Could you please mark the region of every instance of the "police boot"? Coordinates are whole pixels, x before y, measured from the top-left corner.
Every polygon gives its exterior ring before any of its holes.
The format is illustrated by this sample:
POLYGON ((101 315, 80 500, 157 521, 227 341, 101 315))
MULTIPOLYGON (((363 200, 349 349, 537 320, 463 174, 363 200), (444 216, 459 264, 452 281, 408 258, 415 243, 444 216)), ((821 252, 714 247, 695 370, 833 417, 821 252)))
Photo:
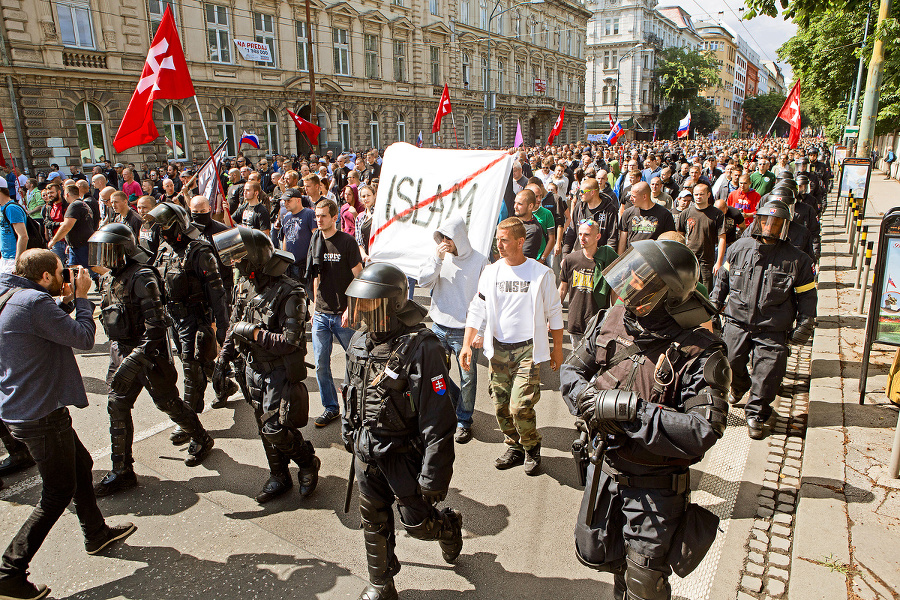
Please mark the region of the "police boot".
MULTIPOLYGON (((112 470, 105 475, 102 480, 94 486, 95 497, 105 497, 137 486, 137 480, 132 465, 132 453, 133 426, 130 420, 112 420, 110 425, 112 470)), ((114 409, 110 408, 111 414, 114 409)))
POLYGON ((367 586, 359 596, 358 600, 395 600, 399 598, 399 596, 393 583, 393 579, 389 579, 386 584, 378 585, 371 583, 367 586))
POLYGON ((227 402, 230 397, 239 391, 238 385, 232 379, 226 379, 225 390, 220 394, 216 394, 216 400, 210 405, 214 409, 224 408, 227 406, 227 402))
POLYGON ((190 441, 191 439, 191 434, 186 431, 177 425, 170 435, 170 440, 174 446, 180 446, 190 441))
POLYGON ((293 485, 288 468, 289 460, 263 438, 263 444, 270 470, 270 477, 263 487, 261 492, 255 498, 259 504, 263 504, 285 493, 291 489, 293 485))
POLYGON ((318 456, 313 455, 304 465, 299 465, 298 476, 299 494, 305 498, 312 494, 315 490, 317 486, 319 478, 318 474, 321 466, 321 462, 318 456))
POLYGON ((392 507, 376 498, 360 494, 360 511, 364 532, 369 578, 370 583, 358 598, 362 600, 392 600, 398 597, 392 578, 400 571, 400 564, 394 553, 395 540, 394 536, 392 507))
POLYGON ((461 513, 445 507, 440 513, 436 512, 419 524, 411 526, 404 524, 404 526, 411 537, 423 540, 437 540, 441 548, 443 557, 446 562, 451 563, 457 558, 461 551, 463 543, 461 529, 461 513))
POLYGON ((186 466, 191 467, 199 465, 208 456, 214 445, 214 440, 201 425, 198 433, 194 435, 192 440, 188 448, 188 456, 184 462, 186 466))
POLYGON ((34 465, 35 463, 28 450, 26 445, 12 437, 6 426, 0 423, 0 439, 8 452, 8 456, 0 462, 0 476, 10 475, 30 467, 34 465))

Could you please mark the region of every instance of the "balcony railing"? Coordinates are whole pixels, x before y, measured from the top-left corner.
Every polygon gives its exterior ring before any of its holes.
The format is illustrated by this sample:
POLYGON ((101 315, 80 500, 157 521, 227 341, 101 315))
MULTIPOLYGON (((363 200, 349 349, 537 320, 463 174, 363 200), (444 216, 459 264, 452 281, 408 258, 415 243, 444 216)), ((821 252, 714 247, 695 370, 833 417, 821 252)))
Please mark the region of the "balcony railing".
POLYGON ((63 50, 63 62, 65 66, 69 67, 93 69, 107 69, 107 62, 105 53, 95 52, 75 51, 63 50))

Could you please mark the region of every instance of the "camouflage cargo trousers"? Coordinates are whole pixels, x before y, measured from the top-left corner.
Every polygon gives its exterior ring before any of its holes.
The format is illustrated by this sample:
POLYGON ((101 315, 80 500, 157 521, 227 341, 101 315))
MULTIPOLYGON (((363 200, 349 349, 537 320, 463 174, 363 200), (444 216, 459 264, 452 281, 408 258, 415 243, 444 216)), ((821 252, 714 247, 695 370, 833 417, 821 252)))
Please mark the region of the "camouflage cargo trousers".
POLYGON ((498 423, 505 437, 505 443, 512 448, 530 450, 541 441, 541 436, 537 431, 535 406, 540 398, 540 387, 539 366, 533 360, 533 344, 513 349, 505 349, 495 341, 493 355, 490 361, 490 390, 498 423))

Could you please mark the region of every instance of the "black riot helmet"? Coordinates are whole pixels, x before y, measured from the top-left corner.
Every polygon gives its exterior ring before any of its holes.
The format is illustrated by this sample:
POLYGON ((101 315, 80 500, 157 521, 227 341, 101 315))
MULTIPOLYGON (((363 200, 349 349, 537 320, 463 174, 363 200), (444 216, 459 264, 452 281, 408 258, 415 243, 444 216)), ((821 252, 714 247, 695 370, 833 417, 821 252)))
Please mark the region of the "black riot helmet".
POLYGON ((191 239, 196 239, 200 233, 191 221, 190 215, 184 207, 171 202, 161 202, 147 214, 147 222, 159 224, 162 237, 171 244, 176 244, 191 239))
POLYGON ((791 215, 789 207, 785 202, 778 200, 768 200, 765 205, 757 210, 751 230, 751 235, 759 240, 772 242, 783 241, 787 239, 791 220, 791 215))
POLYGON ((364 326, 369 333, 380 334, 391 332, 397 327, 398 321, 408 326, 418 323, 427 313, 420 305, 408 299, 408 280, 404 272, 397 267, 387 263, 372 263, 363 269, 359 276, 350 283, 346 291, 348 298, 351 327, 358 328, 364 326))
POLYGON ((137 245, 133 231, 129 226, 123 223, 111 223, 104 226, 93 234, 88 241, 89 253, 88 262, 90 266, 98 266, 116 270, 125 266, 129 258, 141 263, 148 263, 151 258, 137 245))
POLYGON ((293 255, 283 250, 276 250, 269 236, 259 230, 240 225, 214 235, 213 242, 223 264, 227 266, 237 266, 241 273, 252 278, 258 273, 276 277, 281 276, 294 261, 293 255))
POLYGON ((715 312, 712 306, 695 290, 701 274, 696 255, 685 244, 672 240, 642 240, 633 243, 631 248, 607 267, 602 275, 614 292, 623 302, 627 310, 638 317, 646 316, 662 303, 669 315, 684 328, 691 328, 709 320, 715 312))
POLYGON ((767 203, 771 201, 780 201, 789 206, 795 203, 797 192, 789 187, 779 184, 768 194, 767 193, 765 202, 767 203))
POLYGON ((789 170, 785 169, 781 171, 776 175, 776 182, 779 183, 790 180, 790 181, 794 181, 794 174, 789 170))
POLYGON ((798 194, 799 187, 795 179, 784 179, 776 183, 773 189, 782 188, 786 188, 790 190, 792 194, 796 197, 798 194))

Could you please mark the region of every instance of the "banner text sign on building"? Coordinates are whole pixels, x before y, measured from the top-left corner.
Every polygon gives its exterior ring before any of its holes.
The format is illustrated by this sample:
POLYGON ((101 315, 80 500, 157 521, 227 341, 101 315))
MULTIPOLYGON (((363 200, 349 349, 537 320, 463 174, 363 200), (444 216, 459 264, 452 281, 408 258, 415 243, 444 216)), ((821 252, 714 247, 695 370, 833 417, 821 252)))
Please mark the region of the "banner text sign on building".
POLYGON ((267 44, 254 41, 246 40, 234 39, 235 44, 243 58, 250 61, 261 62, 272 62, 272 57, 271 52, 267 44))

